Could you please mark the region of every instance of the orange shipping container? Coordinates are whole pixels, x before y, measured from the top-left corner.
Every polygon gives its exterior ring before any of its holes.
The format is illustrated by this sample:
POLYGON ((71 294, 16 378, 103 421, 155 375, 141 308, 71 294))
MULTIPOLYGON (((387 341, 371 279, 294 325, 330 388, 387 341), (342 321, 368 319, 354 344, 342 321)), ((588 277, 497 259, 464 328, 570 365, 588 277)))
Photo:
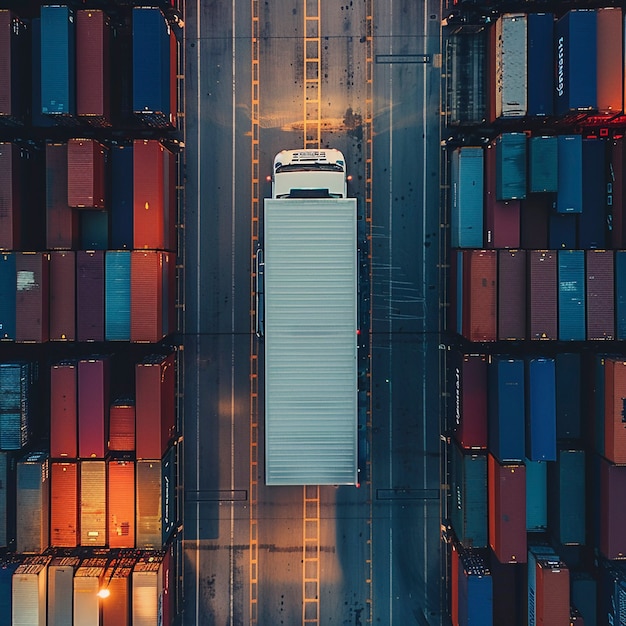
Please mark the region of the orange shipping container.
POLYGON ((155 251, 131 251, 131 342, 156 342, 163 338, 163 292, 162 288, 163 278, 163 253, 155 251))
POLYGON ((134 248, 141 249, 163 250, 165 246, 165 207, 164 178, 164 153, 165 149, 157 140, 135 140, 133 146, 133 168, 134 172, 133 203, 133 226, 134 248))
POLYGON ((106 546, 106 468, 105 461, 89 461, 80 461, 80 533, 82 546, 106 546))
POLYGON ((601 8, 597 10, 597 104, 599 112, 616 114, 623 110, 624 87, 624 72, 622 60, 623 56, 623 30, 622 9, 617 7, 601 8))
POLYGON ((76 547, 79 541, 78 520, 78 467, 76 462, 52 462, 51 467, 51 511, 50 527, 51 546, 56 547, 76 547))
POLYGON ((626 396, 626 360, 607 358, 605 362, 605 427, 604 456, 614 464, 626 464, 626 425, 624 421, 624 400, 626 396))
POLYGON ((110 563, 105 574, 105 581, 108 581, 107 587, 110 592, 110 596, 103 603, 102 626, 130 626, 131 595, 130 582, 131 582, 132 570, 136 561, 131 557, 127 557, 122 559, 116 560, 110 563))
POLYGON ((108 462, 108 543, 110 548, 135 548, 135 462, 112 460, 108 462))
POLYGON ((559 561, 537 559, 536 569, 536 592, 537 614, 537 626, 570 626, 570 595, 569 572, 565 564, 559 561))
POLYGON ((131 400, 120 400, 115 401, 110 407, 109 438, 109 450, 113 452, 131 452, 135 450, 135 403, 131 400))

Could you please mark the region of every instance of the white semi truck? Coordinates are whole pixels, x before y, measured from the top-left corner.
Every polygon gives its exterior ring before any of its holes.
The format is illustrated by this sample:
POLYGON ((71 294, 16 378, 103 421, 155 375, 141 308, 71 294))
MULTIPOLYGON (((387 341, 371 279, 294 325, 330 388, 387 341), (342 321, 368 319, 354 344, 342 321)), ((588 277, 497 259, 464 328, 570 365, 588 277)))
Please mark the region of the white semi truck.
POLYGON ((257 250, 257 334, 264 337, 265 413, 265 481, 267 485, 358 485, 357 388, 357 306, 358 284, 357 251, 357 199, 348 198, 345 160, 339 150, 283 150, 275 157, 272 178, 272 199, 265 199, 263 219, 263 249, 257 250))

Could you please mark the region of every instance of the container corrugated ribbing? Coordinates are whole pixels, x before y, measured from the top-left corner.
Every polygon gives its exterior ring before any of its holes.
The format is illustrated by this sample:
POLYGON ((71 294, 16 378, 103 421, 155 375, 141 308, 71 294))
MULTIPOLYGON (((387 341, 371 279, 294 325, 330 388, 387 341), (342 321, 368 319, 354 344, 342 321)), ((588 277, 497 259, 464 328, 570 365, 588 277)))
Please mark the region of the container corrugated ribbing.
POLYGON ((597 57, 596 71, 597 75, 597 108, 599 112, 613 114, 623 111, 624 83, 624 74, 620 63, 616 63, 616 59, 623 59, 623 34, 624 36, 622 9, 618 6, 608 8, 600 8, 596 11, 597 41, 596 53, 597 57))
POLYGON ((26 362, 1 362, 0 367, 0 450, 18 450, 24 447, 29 443, 32 427, 31 420, 33 388, 33 366, 26 362))
POLYGON ((550 13, 532 13, 527 16, 528 79, 528 116, 549 116, 553 114, 554 81, 554 57, 553 44, 554 16, 550 13))
POLYGON ((527 411, 526 420, 527 439, 526 454, 529 459, 535 461, 556 461, 556 401, 555 378, 555 363, 554 358, 531 358, 527 363, 526 380, 526 407, 527 411))
POLYGON ((12 624, 17 625, 35 624, 40 625, 46 624, 47 593, 47 567, 51 557, 27 557, 24 561, 15 571, 12 578, 12 624))
POLYGON ((107 558, 87 558, 82 561, 74 576, 73 593, 74 624, 99 624, 100 620, 101 606, 101 602, 98 593, 104 581, 107 562, 107 558))
POLYGON ((46 245, 49 250, 58 249, 69 250, 77 247, 79 231, 77 212, 68 205, 68 165, 67 160, 68 148, 66 143, 46 143, 46 245))
POLYGON ((562 449, 558 451, 557 463, 549 465, 549 515, 550 529, 555 540, 562 544, 569 545, 581 545, 586 543, 585 507, 586 503, 585 482, 585 452, 581 450, 562 449))
POLYGON ((31 253, 21 252, 16 254, 16 274, 17 284, 16 307, 16 338, 17 342, 41 343, 49 340, 49 255, 45 253, 31 253))
POLYGON ((95 546, 102 547, 106 545, 106 528, 107 524, 106 509, 106 466, 105 461, 80 461, 80 532, 81 538, 80 545, 85 546, 95 546))
POLYGON ((15 340, 16 334, 16 254, 8 252, 0 255, 0 292, 3 296, 0 300, 0 340, 15 340))
MULTIPOLYGON (((135 557, 124 557, 126 558, 117 559, 109 564, 105 573, 105 581, 108 581, 107 586, 111 594, 103 604, 102 622, 102 626, 130 626, 131 604, 131 582, 132 572, 135 562, 135 557)), ((164 624, 170 623, 163 621, 164 624)))
POLYGON ((132 342, 158 342, 163 336, 163 253, 156 251, 131 251, 131 308, 130 333, 132 342))
POLYGON ((496 316, 497 295, 496 291, 497 265, 497 254, 495 250, 469 250, 464 252, 463 269, 463 336, 472 341, 495 341, 497 337, 496 316))
POLYGON ((110 548, 135 548, 135 465, 134 461, 109 460, 108 465, 108 543, 110 548))
POLYGON ((162 478, 162 464, 160 460, 139 460, 136 464, 136 547, 148 549, 160 548, 162 544, 162 500, 161 496, 162 478))
POLYGON ((70 139, 68 146, 68 203, 70 207, 106 209, 105 196, 105 169, 107 158, 107 149, 99 142, 89 139, 70 139))
POLYGON ((110 406, 109 439, 109 450, 112 452, 134 452, 135 448, 135 401, 128 399, 118 399, 110 406))
POLYGON ((14 573, 21 563, 22 558, 16 555, 6 555, 0 562, 0 609, 7 625, 11 624, 12 612, 12 579, 14 573))
POLYGON ((80 562, 79 557, 54 557, 48 567, 48 626, 65 626, 73 623, 73 588, 74 574, 80 562))
POLYGON ((111 205, 110 209, 111 217, 111 247, 115 250, 133 249, 133 243, 133 160, 133 144, 119 144, 111 147, 111 205))
POLYGON ((162 553, 155 553, 155 556, 141 558, 134 567, 132 577, 132 622, 134 626, 146 626, 159 623, 160 619, 160 607, 162 603, 163 589, 163 572, 162 553))
POLYGON ((500 201, 513 200, 519 200, 526 197, 527 163, 526 133, 503 133, 497 137, 495 144, 496 156, 496 166, 495 170, 496 176, 496 199, 500 201))
POLYGON ((451 155, 450 175, 451 193, 451 207, 450 226, 451 246, 457 248, 483 248, 483 207, 484 177, 483 166, 484 160, 483 149, 479 147, 462 147, 454 150, 451 155))
POLYGON ((455 438, 464 449, 486 449, 487 445, 487 356, 478 354, 464 354, 456 353, 452 362, 452 370, 449 375, 453 385, 450 392, 454 398, 454 408, 453 425, 455 438))
POLYGON ((105 341, 105 261, 104 250, 78 251, 76 256, 77 316, 77 341, 105 341))
POLYGON ((528 251, 528 321, 529 327, 528 338, 533 339, 557 339, 557 256, 555 251, 534 251, 528 251))
POLYGON ((526 530, 533 532, 541 532, 546 530, 548 522, 547 501, 547 475, 548 463, 541 461, 532 461, 525 458, 524 463, 526 470, 526 530))
POLYGON ((626 500, 623 496, 626 489, 626 467, 613 464, 605 459, 600 459, 600 534, 599 549, 604 556, 609 559, 623 559, 626 555, 626 537, 623 531, 626 526, 626 500))
POLYGON ((557 165, 558 167, 558 140, 556 136, 533 136, 528 141, 528 154, 529 172, 528 182, 529 192, 533 193, 552 192, 557 192, 558 188, 557 165))
POLYGON ((604 370, 605 381, 604 390, 604 456, 613 463, 622 465, 626 464, 626 428, 624 422, 624 400, 626 396, 626 360, 619 358, 606 358, 604 370))
POLYGON ((20 522, 17 526, 17 537, 16 546, 18 552, 27 553, 40 553, 49 547, 49 464, 47 452, 32 452, 18 462, 17 467, 17 518, 20 522))
POLYGON ((21 246, 21 197, 20 172, 22 165, 20 157, 20 151, 17 145, 12 143, 0 143, 0 249, 11 250, 19 250, 21 246))
POLYGON ((458 578, 458 624, 464 626, 474 624, 480 624, 486 626, 493 626, 493 590, 492 577, 486 561, 487 554, 486 550, 474 549, 466 549, 461 551, 459 555, 458 578))
POLYGON ((77 363, 73 361, 63 361, 51 366, 50 377, 50 449, 52 458, 75 458, 77 454, 77 430, 78 426, 77 415, 77 363))
POLYGON ((614 292, 614 255, 612 250, 587 250, 585 254, 586 258, 586 304, 587 340, 611 340, 615 339, 614 292))
POLYGON ((110 363, 108 357, 104 356, 79 360, 78 365, 78 454, 80 458, 105 458, 106 452, 110 401, 109 396, 110 363))
POLYGON ((526 338, 526 250, 499 250, 498 255, 498 282, 497 286, 498 308, 498 340, 522 340, 526 338))
POLYGON ((556 202, 556 210, 560 213, 580 213, 582 209, 582 187, 583 183, 582 162, 582 135, 559 135, 557 139, 558 157, 557 171, 558 175, 558 188, 556 202))
POLYGON ((74 341, 76 337, 76 254, 72 251, 55 251, 50 253, 50 272, 49 333, 51 341, 74 341))
POLYGON ((88 123, 97 126, 110 126, 110 82, 109 53, 110 41, 109 20, 105 13, 99 10, 79 10, 76 14, 76 40, 77 56, 76 79, 77 114, 85 118, 88 123))
POLYGON ((614 258, 615 288, 615 308, 616 330, 616 340, 622 340, 626 339, 626 251, 620 250, 616 250, 614 258))
POLYGON ((25 85, 20 72, 20 64, 26 52, 26 25, 9 10, 0 10, 0 119, 6 123, 20 124, 23 122, 25 99, 25 85))
POLYGON ((105 337, 107 341, 130 341, 130 336, 131 269, 131 252, 127 250, 117 251, 108 250, 105 254, 105 337))
POLYGON ((555 626, 570 626, 569 570, 566 565, 557 558, 555 562, 551 560, 538 559, 537 564, 537 623, 555 626))
POLYGON ((511 118, 524 117, 527 113, 527 87, 528 83, 527 70, 527 16, 523 14, 504 14, 498 18, 495 25, 496 49, 496 58, 495 62, 496 82, 495 89, 496 93, 495 112, 496 117, 511 118))
POLYGON ((606 175, 606 142, 602 139, 584 139, 582 143, 582 168, 584 175, 582 182, 582 211, 579 216, 578 223, 578 247, 584 249, 605 249, 607 242, 607 222, 606 199, 607 192, 606 175))
POLYGON ((78 508, 79 491, 78 486, 78 465, 77 462, 51 462, 51 486, 50 517, 51 547, 76 547, 79 543, 78 508))

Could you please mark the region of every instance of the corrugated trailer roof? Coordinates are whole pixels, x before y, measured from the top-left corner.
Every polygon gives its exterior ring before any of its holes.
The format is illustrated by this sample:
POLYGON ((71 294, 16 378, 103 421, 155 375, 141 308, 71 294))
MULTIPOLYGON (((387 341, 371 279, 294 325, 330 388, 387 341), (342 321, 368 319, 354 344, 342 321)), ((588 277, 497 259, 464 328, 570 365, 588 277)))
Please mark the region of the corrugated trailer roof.
POLYGON ((267 199, 265 203, 264 221, 265 289, 265 466, 267 485, 333 484, 355 484, 357 480, 357 284, 356 199, 267 199))

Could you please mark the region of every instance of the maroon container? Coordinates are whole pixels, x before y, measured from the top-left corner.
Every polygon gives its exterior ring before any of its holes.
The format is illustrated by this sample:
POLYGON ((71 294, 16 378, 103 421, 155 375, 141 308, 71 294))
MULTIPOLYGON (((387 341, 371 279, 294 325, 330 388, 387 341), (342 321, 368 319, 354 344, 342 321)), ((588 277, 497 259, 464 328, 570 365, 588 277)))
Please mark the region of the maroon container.
POLYGON ((559 561, 538 559, 536 567, 536 592, 537 626, 570 626, 570 588, 569 571, 564 563, 559 561))
POLYGON ((74 462, 51 462, 50 525, 50 542, 52 547, 75 547, 79 544, 78 523, 78 463, 74 462))
POLYGON ((103 356, 80 360, 78 364, 78 453, 80 458, 104 458, 107 450, 109 411, 110 402, 109 397, 109 357, 103 356))
POLYGON ((619 358, 613 358, 607 357, 604 362, 604 455, 606 459, 615 464, 626 465, 626 430, 624 410, 624 404, 626 397, 626 360, 619 358))
POLYGON ((72 361, 63 361, 51 366, 50 377, 50 457, 55 458, 77 458, 78 429, 77 410, 78 395, 77 394, 78 375, 77 363, 72 361))
POLYGON ((75 251, 52 251, 50 255, 50 299, 49 322, 50 328, 49 337, 51 341, 76 341, 76 266, 75 251))
POLYGON ((78 115, 85 118, 90 124, 98 126, 110 126, 110 79, 109 56, 110 39, 109 22, 105 13, 99 10, 78 10, 76 14, 76 106, 78 115))
POLYGON ((166 248, 166 241, 169 237, 166 232, 167 199, 165 195, 165 185, 164 178, 167 178, 164 171, 166 149, 157 140, 135 140, 133 144, 133 240, 135 249, 162 250, 166 248))
POLYGON ((557 255, 555 251, 538 251, 534 250, 527 253, 528 259, 528 335, 528 339, 558 339, 557 268, 557 255))
POLYGON ((613 251, 588 250, 584 253, 586 257, 586 292, 587 340, 613 340, 615 336, 614 295, 614 256, 613 251))
POLYGON ((490 248, 520 248, 520 201, 497 201, 496 196, 496 152, 495 143, 491 143, 484 151, 485 157, 484 182, 484 196, 485 218, 484 223, 485 231, 484 235, 485 247, 490 248))
POLYGON ((33 253, 21 252, 16 255, 17 290, 16 307, 16 341, 21 342, 28 342, 39 343, 48 341, 49 333, 49 255, 45 253, 33 253))
POLYGON ((48 144, 46 146, 46 245, 49 250, 58 249, 67 250, 78 248, 79 229, 77 212, 68 205, 67 174, 67 144, 48 144))
POLYGON ((161 459, 175 433, 175 390, 174 353, 166 356, 148 356, 140 363, 136 364, 135 375, 136 407, 136 459, 161 459))
POLYGON ((0 249, 11 250, 20 250, 21 239, 20 235, 21 213, 20 172, 21 162, 19 154, 19 148, 13 143, 0 143, 0 249))
POLYGON ((465 250, 464 254, 463 269, 463 335, 471 341, 495 341, 497 337, 496 326, 496 295, 497 255, 495 250, 465 250))
POLYGON ((162 252, 154 251, 131 251, 131 342, 156 342, 163 338, 163 286, 164 256, 162 252))
POLYGON ((526 334, 526 250, 499 250, 498 255, 498 340, 525 340, 526 334))
POLYGON ((617 466, 604 459, 601 459, 600 480, 600 550, 607 559, 623 559, 626 555, 626 534, 624 530, 626 526, 626 499, 624 495, 626 491, 626 466, 617 466))
POLYGON ((14 16, 9 10, 0 10, 0 116, 12 116, 19 112, 12 110, 13 100, 12 92, 13 86, 12 66, 13 22, 14 16))
POLYGON ((68 203, 70 207, 89 208, 97 208, 102 209, 106 208, 105 197, 105 164, 107 159, 106 148, 97 141, 89 139, 70 139, 68 146, 68 203))
POLYGON ((616 249, 622 249, 626 241, 624 234, 624 230, 626 225, 624 215, 625 192, 624 185, 624 145, 623 138, 615 139, 610 142, 609 157, 609 188, 608 199, 612 217, 611 222, 612 226, 610 234, 611 246, 616 249))
POLYGON ((105 341, 105 309, 104 296, 105 292, 104 271, 104 250, 95 251, 77 251, 77 341, 105 341))
POLYGON ((487 445, 487 359, 485 355, 473 354, 456 354, 454 358, 454 371, 452 372, 455 413, 454 418, 454 430, 455 438, 464 449, 486 449, 487 445))
POLYGON ((526 199, 520 201, 520 231, 521 247, 525 249, 534 249, 542 250, 548 248, 549 244, 549 234, 548 230, 549 220, 549 215, 553 202, 554 194, 529 194, 526 199))
POLYGON ((527 559, 526 514, 526 473, 524 464, 501 464, 489 453, 488 460, 489 543, 496 556, 501 563, 525 563, 527 559))
POLYGON ((110 406, 109 439, 109 451, 132 452, 135 450, 135 406, 134 401, 128 400, 117 400, 110 406))

